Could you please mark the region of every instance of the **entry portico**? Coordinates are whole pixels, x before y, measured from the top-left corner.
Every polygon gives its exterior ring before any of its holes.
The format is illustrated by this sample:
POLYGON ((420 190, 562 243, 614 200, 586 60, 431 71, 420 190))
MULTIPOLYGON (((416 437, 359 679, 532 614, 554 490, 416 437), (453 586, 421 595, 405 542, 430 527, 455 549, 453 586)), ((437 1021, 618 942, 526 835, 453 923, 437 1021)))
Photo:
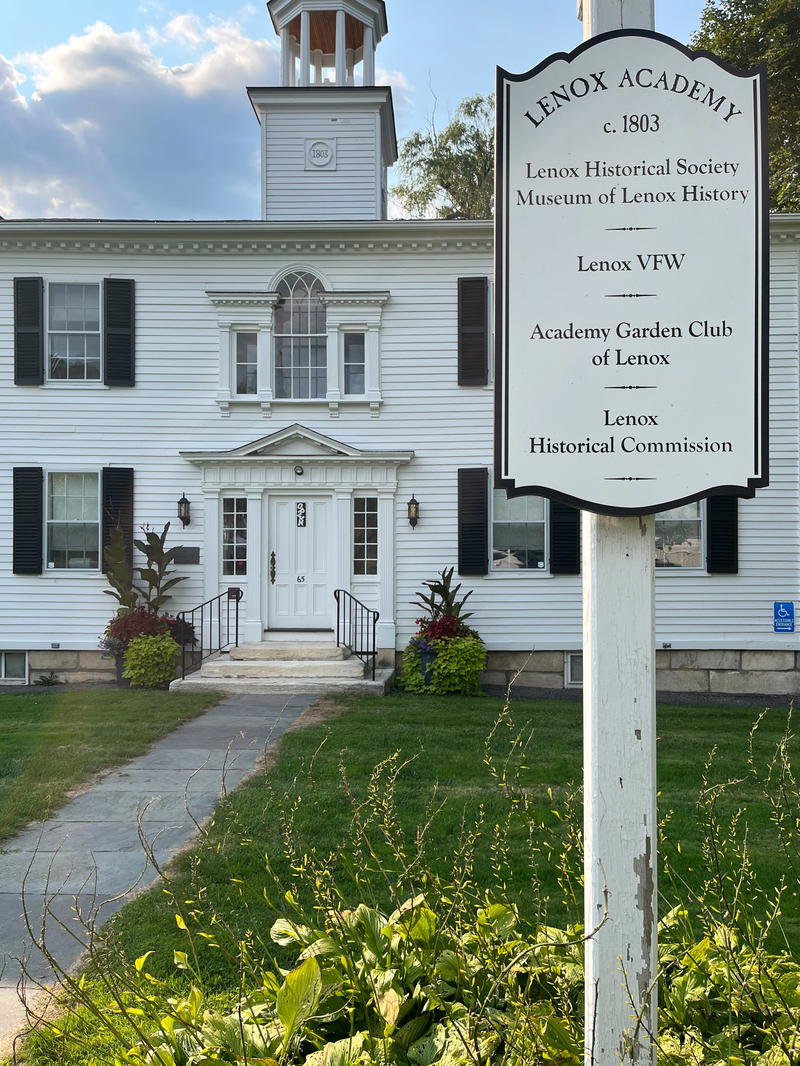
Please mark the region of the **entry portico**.
POLYGON ((204 586, 206 600, 215 597, 233 583, 243 589, 244 640, 259 642, 267 631, 333 630, 335 622, 334 589, 343 588, 380 614, 376 635, 378 649, 395 649, 395 593, 394 582, 395 522, 398 467, 414 459, 414 451, 376 451, 356 448, 296 423, 250 443, 225 451, 182 451, 182 458, 200 468, 205 509, 204 586), (376 549, 362 553, 356 551, 356 528, 365 545, 376 549))

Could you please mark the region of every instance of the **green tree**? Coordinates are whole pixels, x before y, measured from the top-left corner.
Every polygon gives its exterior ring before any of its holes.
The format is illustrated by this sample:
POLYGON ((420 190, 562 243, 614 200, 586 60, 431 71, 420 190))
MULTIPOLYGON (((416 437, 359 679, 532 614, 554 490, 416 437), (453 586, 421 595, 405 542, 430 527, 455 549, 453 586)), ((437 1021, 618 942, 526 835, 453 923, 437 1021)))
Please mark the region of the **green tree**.
POLYGON ((392 191, 411 217, 424 217, 434 212, 436 217, 452 219, 483 219, 492 217, 494 185, 494 97, 476 95, 465 99, 458 105, 450 122, 439 131, 432 122, 428 130, 414 132, 401 143, 397 170, 402 181, 392 191))
POLYGON ((737 67, 748 68, 766 60, 768 70, 770 189, 772 210, 800 211, 800 2, 796 0, 706 0, 699 29, 692 37, 691 46, 708 49, 737 67))

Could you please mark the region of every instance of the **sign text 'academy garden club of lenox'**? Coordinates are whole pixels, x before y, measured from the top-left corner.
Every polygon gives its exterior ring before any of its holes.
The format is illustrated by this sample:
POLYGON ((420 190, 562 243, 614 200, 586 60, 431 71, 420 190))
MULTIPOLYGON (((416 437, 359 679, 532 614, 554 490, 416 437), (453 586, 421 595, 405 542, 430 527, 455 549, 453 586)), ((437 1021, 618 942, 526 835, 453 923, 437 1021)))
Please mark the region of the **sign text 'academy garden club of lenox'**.
POLYGON ((719 491, 748 497, 767 482, 766 325, 765 73, 735 71, 707 53, 691 52, 670 39, 648 31, 620 31, 596 37, 569 54, 555 54, 524 76, 498 70, 496 482, 514 495, 535 492, 606 514, 649 513, 719 491))

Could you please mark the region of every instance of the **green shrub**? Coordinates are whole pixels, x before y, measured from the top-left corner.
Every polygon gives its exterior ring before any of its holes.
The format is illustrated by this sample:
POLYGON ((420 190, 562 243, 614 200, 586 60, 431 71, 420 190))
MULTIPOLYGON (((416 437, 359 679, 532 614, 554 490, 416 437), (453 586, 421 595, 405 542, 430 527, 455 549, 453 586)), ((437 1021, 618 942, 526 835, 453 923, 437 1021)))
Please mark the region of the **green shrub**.
POLYGON ((478 637, 462 637, 428 639, 419 637, 413 638, 404 651, 401 684, 408 691, 429 693, 438 695, 449 694, 480 695, 479 677, 486 664, 486 649, 478 637))
POLYGON ((154 635, 143 635, 132 639, 125 652, 123 677, 128 678, 134 687, 165 688, 174 677, 177 660, 180 649, 175 640, 165 632, 154 635))

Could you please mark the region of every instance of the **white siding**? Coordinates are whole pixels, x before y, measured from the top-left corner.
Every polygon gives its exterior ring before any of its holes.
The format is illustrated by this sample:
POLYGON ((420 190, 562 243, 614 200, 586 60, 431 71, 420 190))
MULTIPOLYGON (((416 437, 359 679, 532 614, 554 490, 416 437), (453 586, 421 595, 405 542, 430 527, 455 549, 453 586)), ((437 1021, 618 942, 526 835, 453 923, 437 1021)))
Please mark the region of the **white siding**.
POLYGON ((341 109, 334 116, 328 110, 308 108, 300 110, 267 112, 263 120, 265 124, 263 173, 265 182, 265 218, 271 221, 313 220, 367 220, 379 217, 378 121, 375 110, 341 109), (334 139, 336 143, 336 170, 305 170, 305 145, 307 139, 334 139))
MULTIPOLYGON (((399 648, 411 636, 418 611, 411 603, 423 580, 457 561, 457 468, 492 464, 492 389, 456 387, 456 277, 492 273, 490 250, 465 240, 461 249, 434 243, 412 249, 330 244, 328 250, 157 255, 144 250, 122 254, 91 252, 6 253, 0 260, 0 380, 4 416, 0 428, 0 647, 30 649, 60 643, 63 648, 93 648, 114 607, 100 574, 47 572, 30 578, 11 574, 11 470, 14 465, 97 467, 110 464, 135 467, 135 525, 172 523, 170 542, 206 547, 200 470, 179 457, 180 450, 234 449, 295 422, 358 448, 415 450, 416 459, 400 469, 396 506, 396 559, 381 562, 394 568, 399 648), (342 406, 335 420, 324 403, 275 404, 271 420, 257 407, 234 406, 224 418, 215 402, 219 354, 217 318, 205 290, 264 290, 277 272, 312 260, 336 290, 389 290, 381 327, 381 384, 384 403, 376 419, 366 406, 342 406), (74 386, 14 387, 11 354, 13 350, 12 278, 39 275, 68 281, 115 275, 135 278, 137 307, 137 386, 133 390, 74 386), (192 503, 192 523, 184 532, 175 518, 176 500, 185 492, 192 503), (413 493, 421 504, 421 520, 414 531, 407 523, 406 502, 413 493)), ((772 600, 800 600, 798 506, 798 244, 787 241, 774 246, 772 289, 772 484, 754 500, 740 502, 740 573, 732 576, 674 572, 658 574, 658 640, 679 647, 790 647, 795 639, 772 634, 772 600)), ((462 581, 475 591, 470 601, 475 624, 491 649, 578 648, 581 641, 580 578, 505 572, 462 581)), ((191 578, 176 590, 175 609, 194 606, 203 599, 202 565, 182 568, 191 578)), ((359 579, 352 588, 372 605, 377 585, 359 579)), ((386 224, 387 240, 398 224, 386 224)))

